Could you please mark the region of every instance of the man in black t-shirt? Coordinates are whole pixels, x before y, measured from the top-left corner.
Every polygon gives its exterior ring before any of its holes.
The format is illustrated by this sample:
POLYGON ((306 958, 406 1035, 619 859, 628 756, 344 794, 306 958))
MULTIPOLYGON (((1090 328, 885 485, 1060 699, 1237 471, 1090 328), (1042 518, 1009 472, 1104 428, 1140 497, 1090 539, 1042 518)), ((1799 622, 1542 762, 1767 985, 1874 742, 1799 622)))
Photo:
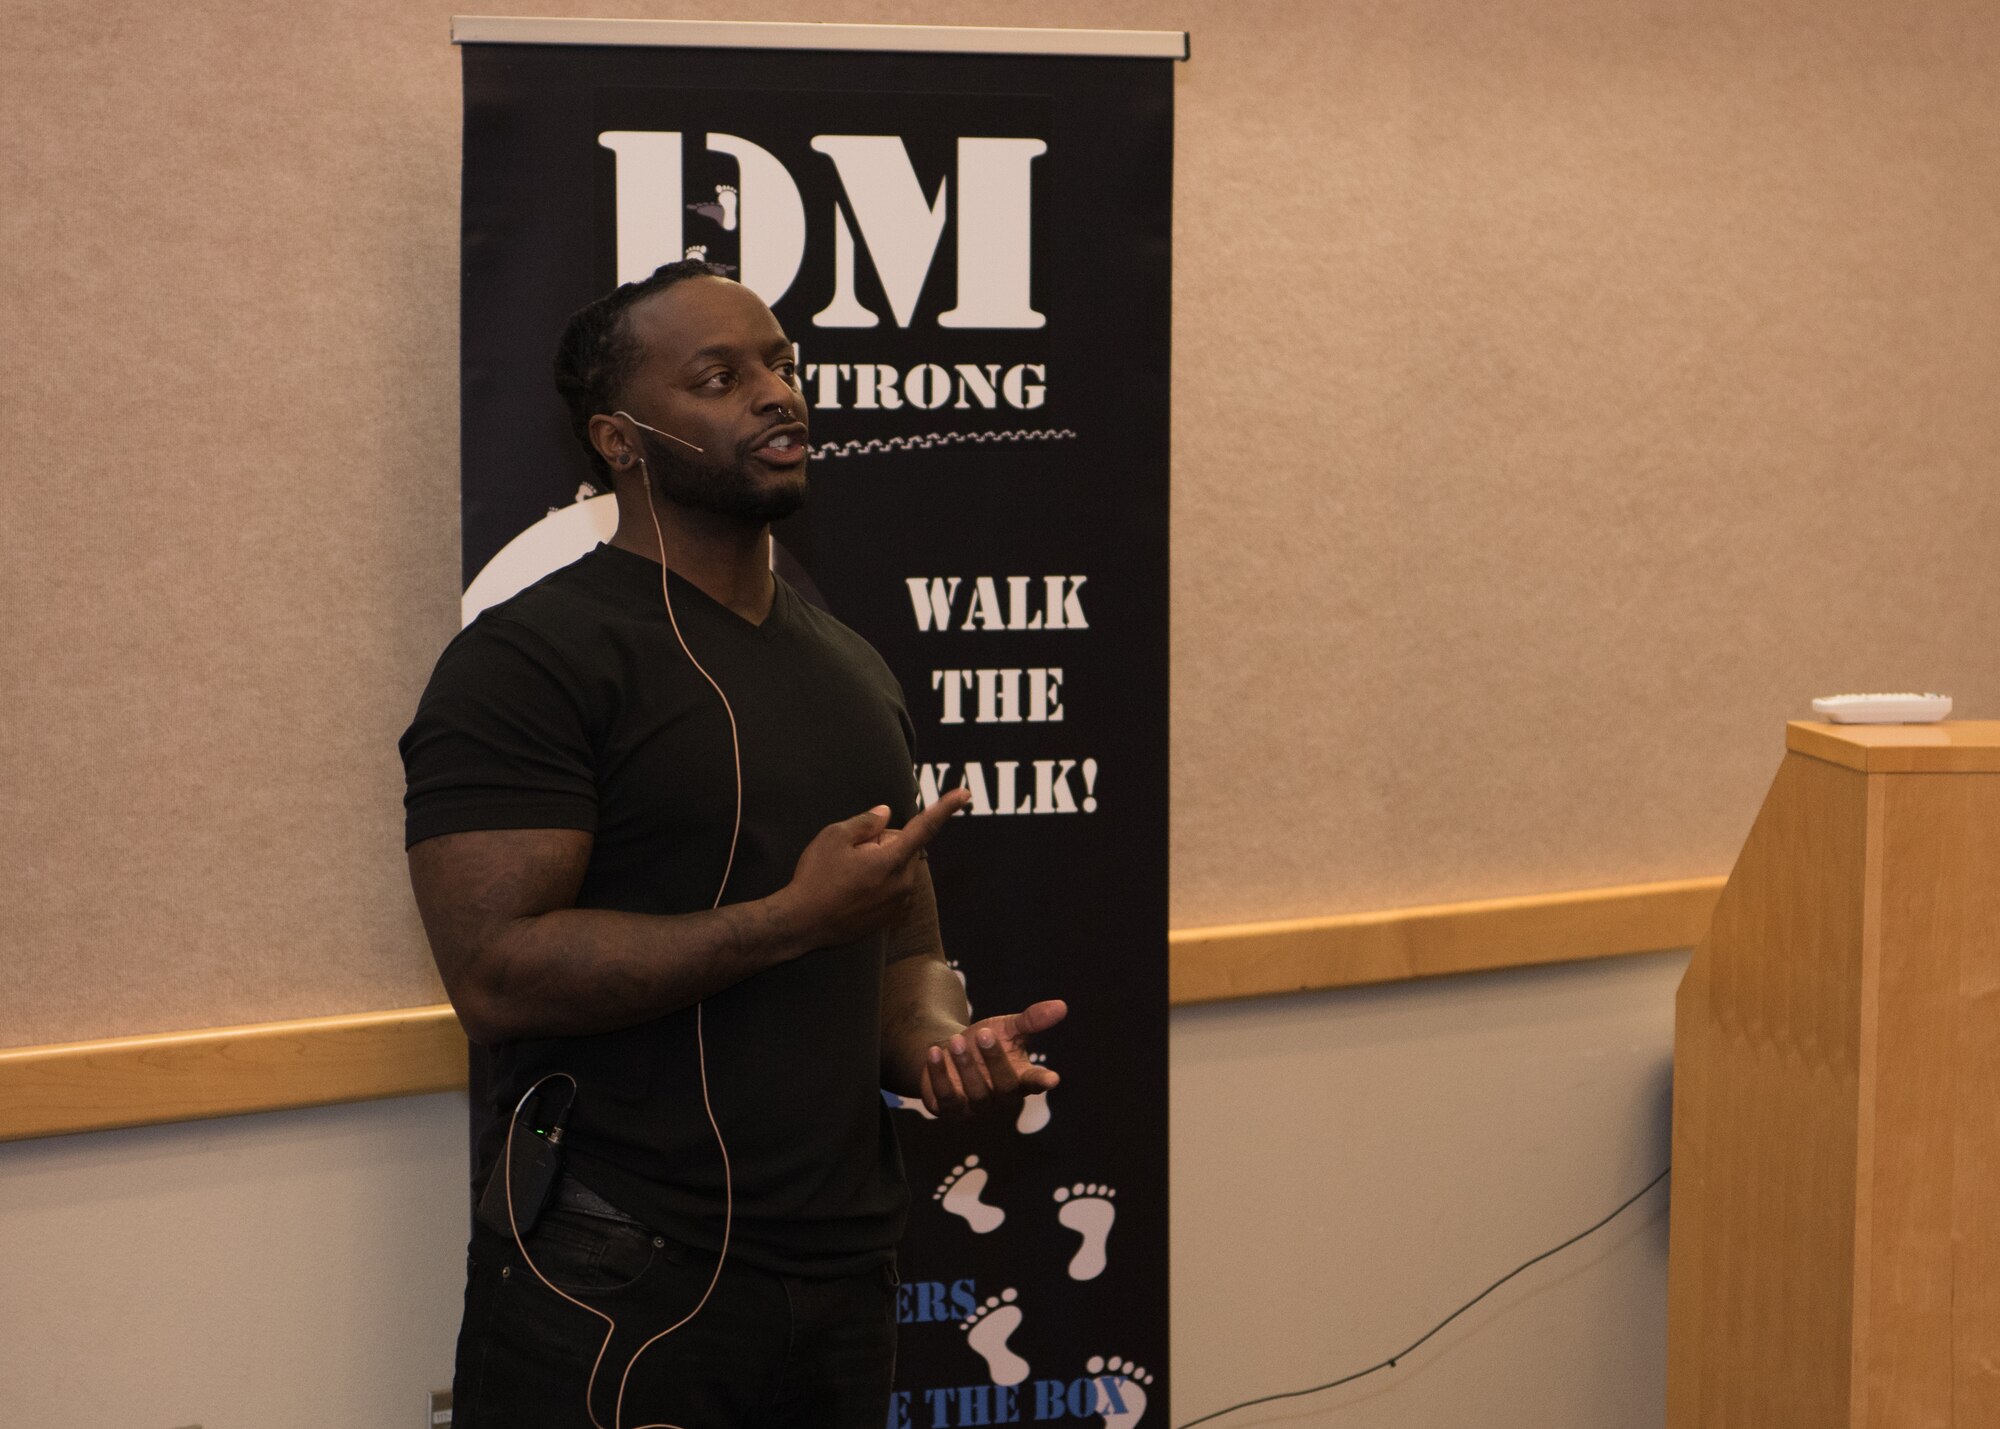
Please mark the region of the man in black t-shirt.
POLYGON ((923 847, 966 801, 958 793, 917 809, 910 723, 895 679, 870 646, 771 574, 769 525, 803 501, 807 430, 789 340, 762 301, 704 264, 680 262, 617 290, 570 320, 556 363, 579 437, 616 493, 620 523, 613 541, 483 614, 446 648, 404 741, 411 878, 443 982, 491 1077, 475 1158, 481 1208, 472 1243, 454 1400, 460 1428, 674 1425, 687 1429, 878 1429, 885 1419, 894 1349, 893 1256, 908 1201, 884 1086, 947 1118, 1012 1107, 1057 1082, 1025 1044, 1065 1016, 1059 1001, 971 1024, 961 985, 943 958, 923 847))

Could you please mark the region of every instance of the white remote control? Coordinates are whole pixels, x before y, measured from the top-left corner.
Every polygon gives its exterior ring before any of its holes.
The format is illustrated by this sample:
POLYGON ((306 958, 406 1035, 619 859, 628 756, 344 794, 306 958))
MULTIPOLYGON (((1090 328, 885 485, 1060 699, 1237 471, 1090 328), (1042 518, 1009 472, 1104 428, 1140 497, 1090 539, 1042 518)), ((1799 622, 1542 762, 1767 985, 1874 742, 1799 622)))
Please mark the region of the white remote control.
POLYGON ((1814 699, 1811 706, 1817 714, 1835 724, 1933 723, 1944 719, 1951 713, 1952 701, 1949 696, 1932 693, 1905 693, 1845 694, 1814 699))

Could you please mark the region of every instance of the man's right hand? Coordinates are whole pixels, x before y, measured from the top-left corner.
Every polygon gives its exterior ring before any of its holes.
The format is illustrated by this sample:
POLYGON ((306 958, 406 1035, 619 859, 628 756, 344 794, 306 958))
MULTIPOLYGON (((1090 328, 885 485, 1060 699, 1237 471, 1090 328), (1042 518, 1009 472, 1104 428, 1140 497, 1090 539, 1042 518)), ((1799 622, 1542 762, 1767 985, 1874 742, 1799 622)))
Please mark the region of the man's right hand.
POLYGON ((969 804, 970 794, 961 789, 952 791, 916 814, 901 830, 888 828, 890 809, 882 805, 825 827, 800 854, 791 883, 767 900, 804 943, 800 951, 845 943, 900 921, 918 886, 924 849, 946 821, 969 804))

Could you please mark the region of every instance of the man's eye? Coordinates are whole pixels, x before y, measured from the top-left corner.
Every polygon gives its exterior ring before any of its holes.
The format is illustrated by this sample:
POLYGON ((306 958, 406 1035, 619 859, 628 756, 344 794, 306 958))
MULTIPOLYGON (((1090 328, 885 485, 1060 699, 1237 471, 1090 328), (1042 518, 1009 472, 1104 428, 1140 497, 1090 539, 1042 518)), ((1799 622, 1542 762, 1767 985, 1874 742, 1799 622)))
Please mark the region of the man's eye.
POLYGON ((798 376, 796 364, 790 361, 786 361, 776 365, 774 369, 780 377, 793 387, 798 387, 798 376))
POLYGON ((704 387, 717 388, 726 388, 734 383, 734 374, 726 370, 720 370, 704 377, 700 385, 704 387))

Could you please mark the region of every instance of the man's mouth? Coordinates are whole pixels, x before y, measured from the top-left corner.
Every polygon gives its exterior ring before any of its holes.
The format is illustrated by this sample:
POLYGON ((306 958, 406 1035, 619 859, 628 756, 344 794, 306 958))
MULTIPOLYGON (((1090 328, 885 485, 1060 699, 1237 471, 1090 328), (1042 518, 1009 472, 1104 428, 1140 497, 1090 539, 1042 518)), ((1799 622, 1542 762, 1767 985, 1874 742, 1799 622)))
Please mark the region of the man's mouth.
POLYGON ((792 423, 775 428, 760 439, 752 451, 752 455, 780 464, 791 464, 803 459, 807 451, 807 429, 801 424, 792 423))

